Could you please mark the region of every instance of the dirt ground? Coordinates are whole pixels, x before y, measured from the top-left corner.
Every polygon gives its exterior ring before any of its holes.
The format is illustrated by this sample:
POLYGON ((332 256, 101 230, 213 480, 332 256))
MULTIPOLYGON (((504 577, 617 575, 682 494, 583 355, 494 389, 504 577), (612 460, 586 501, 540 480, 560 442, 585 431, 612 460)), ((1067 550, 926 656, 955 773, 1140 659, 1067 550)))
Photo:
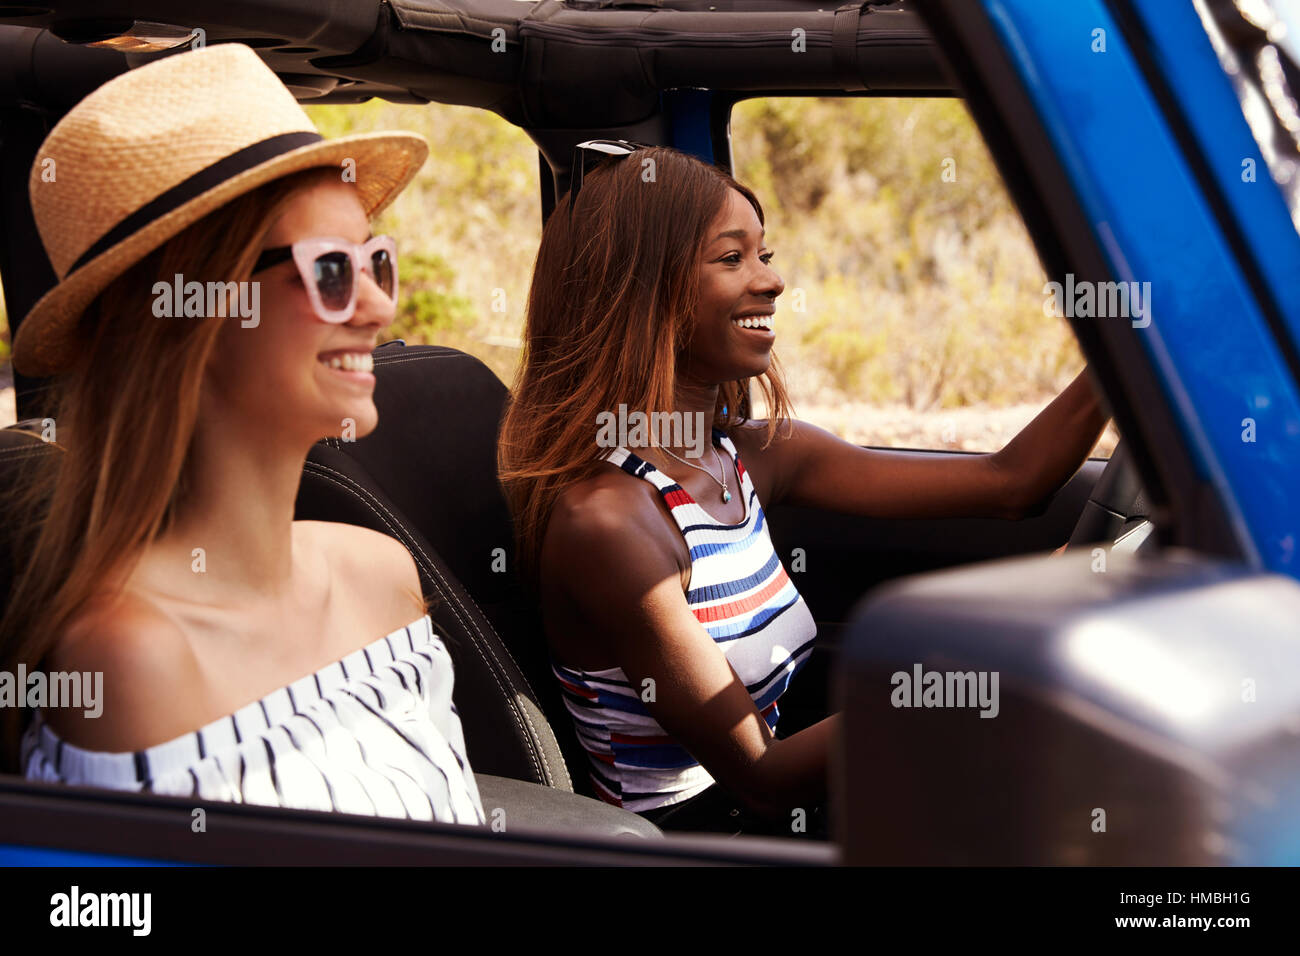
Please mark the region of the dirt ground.
MULTIPOLYGON (((903 448, 944 449, 983 452, 998 451, 1041 411, 1045 404, 1028 403, 1002 407, 972 406, 959 409, 919 412, 904 406, 874 406, 863 403, 846 403, 819 405, 795 403, 796 417, 826 429, 855 444, 903 448)), ((1118 435, 1113 426, 1109 424, 1091 455, 1095 457, 1109 457, 1118 441, 1118 435)))

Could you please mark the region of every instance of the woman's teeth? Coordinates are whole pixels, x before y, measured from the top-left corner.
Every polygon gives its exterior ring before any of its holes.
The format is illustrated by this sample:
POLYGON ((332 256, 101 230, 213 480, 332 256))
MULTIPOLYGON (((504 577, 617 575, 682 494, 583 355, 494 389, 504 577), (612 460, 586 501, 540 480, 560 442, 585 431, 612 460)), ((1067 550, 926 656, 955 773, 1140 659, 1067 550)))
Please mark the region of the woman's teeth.
POLYGON ((736 324, 744 328, 763 329, 774 331, 774 316, 766 315, 768 316, 754 316, 741 318, 731 320, 736 324))
POLYGON ((332 369, 361 372, 373 372, 373 356, 369 353, 341 353, 317 359, 320 363, 332 369))

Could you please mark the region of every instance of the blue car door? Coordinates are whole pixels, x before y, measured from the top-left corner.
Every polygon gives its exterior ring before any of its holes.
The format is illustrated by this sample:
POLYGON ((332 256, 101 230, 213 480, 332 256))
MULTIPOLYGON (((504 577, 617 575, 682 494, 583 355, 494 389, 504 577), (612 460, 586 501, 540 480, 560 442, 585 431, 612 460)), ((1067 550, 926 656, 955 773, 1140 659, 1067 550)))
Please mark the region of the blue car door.
POLYGON ((1294 3, 1142 0, 933 0, 921 7, 1036 242, 1050 281, 1044 297, 1068 318, 1102 387, 1152 503, 1155 543, 1129 555, 1104 547, 976 565, 903 579, 867 596, 851 628, 839 690, 846 726, 844 845, 847 862, 1077 865, 1296 864, 1300 859, 1300 740, 1293 715, 1300 712, 1300 481, 1300 253, 1295 52, 1280 40, 1299 25, 1294 3), (978 715, 937 695, 918 710, 888 691, 911 677, 993 688, 994 701, 978 715), (879 768, 906 765, 908 784, 901 792, 879 787, 879 768))

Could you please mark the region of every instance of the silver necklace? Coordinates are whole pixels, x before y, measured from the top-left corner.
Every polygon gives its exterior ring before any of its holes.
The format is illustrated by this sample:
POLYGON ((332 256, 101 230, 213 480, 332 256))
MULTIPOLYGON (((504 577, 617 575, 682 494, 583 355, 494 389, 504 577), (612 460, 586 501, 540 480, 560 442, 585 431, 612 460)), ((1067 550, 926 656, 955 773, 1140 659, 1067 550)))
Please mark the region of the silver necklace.
POLYGON ((711 447, 720 466, 720 472, 723 476, 721 481, 706 468, 692 463, 671 452, 667 447, 659 446, 663 452, 682 463, 703 472, 721 486, 721 500, 727 504, 731 499, 731 495, 728 489, 726 479, 726 469, 716 447, 711 447))

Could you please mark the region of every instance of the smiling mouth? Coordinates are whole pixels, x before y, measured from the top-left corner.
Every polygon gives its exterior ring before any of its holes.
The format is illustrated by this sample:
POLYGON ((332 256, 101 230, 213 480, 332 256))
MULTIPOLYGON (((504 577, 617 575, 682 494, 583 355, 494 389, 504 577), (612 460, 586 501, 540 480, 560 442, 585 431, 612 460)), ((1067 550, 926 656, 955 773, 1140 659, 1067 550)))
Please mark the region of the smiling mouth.
POLYGON ((747 330, 760 330, 774 333, 774 314, 761 314, 738 317, 731 320, 732 324, 747 330))
POLYGON ((323 353, 317 357, 317 363, 331 370, 346 373, 358 373, 368 375, 372 373, 374 367, 372 354, 368 351, 356 350, 338 350, 333 352, 323 353))

